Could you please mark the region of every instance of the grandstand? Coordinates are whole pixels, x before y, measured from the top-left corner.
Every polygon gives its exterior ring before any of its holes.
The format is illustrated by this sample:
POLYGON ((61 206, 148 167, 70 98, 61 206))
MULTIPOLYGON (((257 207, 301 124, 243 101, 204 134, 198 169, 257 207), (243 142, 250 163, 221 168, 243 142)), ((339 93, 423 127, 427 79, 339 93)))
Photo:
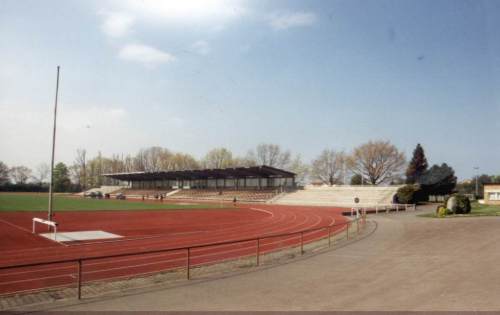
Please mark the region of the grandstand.
POLYGON ((273 203, 287 205, 306 205, 329 206, 351 207, 355 205, 354 198, 357 197, 360 201, 358 205, 364 207, 369 207, 381 205, 388 205, 392 204, 394 196, 400 186, 388 186, 384 187, 378 186, 324 186, 316 187, 309 184, 305 189, 287 193, 284 193, 277 198, 273 200, 273 203))
POLYGON ((356 196, 360 201, 358 206, 367 207, 391 205, 395 194, 400 186, 319 186, 309 185, 299 191, 295 189, 295 174, 287 171, 263 165, 264 166, 215 169, 210 169, 175 171, 140 172, 105 174, 104 176, 111 179, 121 186, 114 186, 122 189, 112 191, 111 196, 120 193, 130 198, 180 200, 232 201, 233 200, 249 202, 264 202, 287 205, 335 206, 340 207, 353 207, 356 196))
POLYGON ((191 199, 225 201, 230 201, 235 198, 239 201, 261 202, 270 200, 278 194, 276 193, 295 188, 295 174, 287 171, 264 165, 262 166, 230 168, 175 171, 145 172, 140 172, 105 174, 104 176, 117 182, 122 188, 112 194, 121 193, 130 198, 156 198, 160 196, 173 200, 191 199))

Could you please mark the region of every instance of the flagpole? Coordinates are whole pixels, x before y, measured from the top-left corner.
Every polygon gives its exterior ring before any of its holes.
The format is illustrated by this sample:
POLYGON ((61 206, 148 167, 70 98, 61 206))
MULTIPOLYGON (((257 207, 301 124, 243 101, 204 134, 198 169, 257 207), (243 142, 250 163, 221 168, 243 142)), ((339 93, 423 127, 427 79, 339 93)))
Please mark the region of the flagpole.
MULTIPOLYGON (((53 131, 52 140, 52 151, 51 160, 50 177, 49 196, 48 219, 50 221, 52 221, 53 213, 53 193, 54 171, 54 164, 55 150, 56 132, 57 110, 58 100, 59 80, 60 66, 57 66, 56 92, 55 96, 54 111, 53 131)), ((50 231, 50 225, 49 228, 50 231)))

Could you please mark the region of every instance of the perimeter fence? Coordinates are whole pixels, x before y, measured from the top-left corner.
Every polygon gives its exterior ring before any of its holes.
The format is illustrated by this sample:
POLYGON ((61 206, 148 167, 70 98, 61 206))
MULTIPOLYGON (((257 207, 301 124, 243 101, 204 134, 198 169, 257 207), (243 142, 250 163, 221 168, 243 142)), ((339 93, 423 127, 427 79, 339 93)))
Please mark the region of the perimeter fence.
POLYGON ((85 295, 93 296, 103 294, 108 291, 121 290, 134 287, 133 283, 140 287, 171 281, 198 279, 220 273, 226 273, 230 270, 273 264, 320 250, 335 246, 336 243, 356 237, 362 232, 366 225, 366 212, 363 208, 354 219, 325 226, 285 233, 269 234, 251 238, 230 240, 221 242, 154 250, 141 250, 111 255, 89 255, 78 258, 46 261, 39 263, 8 265, 0 266, 0 309, 8 307, 10 303, 6 297, 18 298, 24 294, 39 294, 56 300, 73 296, 80 299, 85 295))

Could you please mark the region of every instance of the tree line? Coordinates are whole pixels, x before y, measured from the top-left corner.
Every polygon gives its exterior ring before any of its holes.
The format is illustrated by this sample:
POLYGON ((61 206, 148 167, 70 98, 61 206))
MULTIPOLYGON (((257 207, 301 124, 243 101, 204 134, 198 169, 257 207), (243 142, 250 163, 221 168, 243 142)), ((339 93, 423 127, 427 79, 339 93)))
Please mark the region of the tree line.
MULTIPOLYGON (((431 187, 436 191, 442 188, 442 192, 448 190, 450 185, 455 189, 456 179, 453 169, 445 164, 428 167, 426 158, 420 143, 416 148, 410 163, 406 162, 405 154, 389 141, 369 141, 355 148, 349 153, 329 148, 325 149, 309 163, 304 162, 300 154, 294 154, 289 150, 283 149, 280 145, 264 143, 258 145, 242 156, 236 156, 228 149, 223 147, 210 150, 200 160, 187 153, 174 152, 166 148, 156 146, 142 149, 134 155, 113 154, 107 157, 99 153, 93 157, 88 157, 86 149, 77 150, 74 161, 69 166, 61 162, 54 167, 54 186, 56 191, 78 191, 113 183, 110 179, 102 176, 103 174, 142 171, 147 172, 242 167, 265 165, 288 170, 297 174, 297 182, 303 184, 309 182, 332 185, 339 184, 359 185, 364 184, 374 185, 387 184, 418 184, 431 187)), ((34 171, 24 166, 9 167, 0 161, 0 190, 30 189, 37 191, 47 190, 49 180, 50 168, 47 164, 40 164, 34 171)))

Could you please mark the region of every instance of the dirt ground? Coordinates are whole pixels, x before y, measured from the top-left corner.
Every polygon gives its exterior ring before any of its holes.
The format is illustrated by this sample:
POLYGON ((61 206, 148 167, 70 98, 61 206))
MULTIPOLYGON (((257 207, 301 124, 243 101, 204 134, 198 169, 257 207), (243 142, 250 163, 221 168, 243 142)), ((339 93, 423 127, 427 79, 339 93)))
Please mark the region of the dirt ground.
POLYGON ((45 310, 59 311, 64 310, 82 311, 99 310, 213 310, 426 310, 500 310, 500 217, 434 219, 417 217, 416 212, 373 215, 369 218, 377 223, 377 228, 372 235, 362 240, 344 247, 302 260, 231 277, 194 283, 189 285, 154 291, 136 293, 114 298, 97 298, 46 307, 45 310))

